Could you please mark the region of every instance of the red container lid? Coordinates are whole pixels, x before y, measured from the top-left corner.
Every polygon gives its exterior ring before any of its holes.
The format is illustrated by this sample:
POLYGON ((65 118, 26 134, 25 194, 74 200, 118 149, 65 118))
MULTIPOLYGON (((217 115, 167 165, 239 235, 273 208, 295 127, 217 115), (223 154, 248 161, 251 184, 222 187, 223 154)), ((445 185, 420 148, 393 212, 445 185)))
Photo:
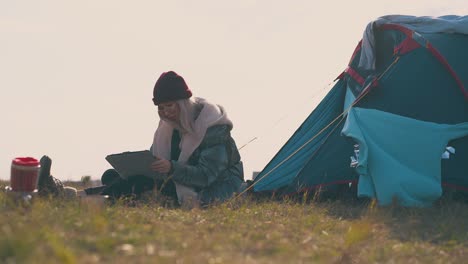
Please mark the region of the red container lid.
POLYGON ((32 157, 18 157, 13 159, 13 164, 21 166, 37 166, 40 164, 38 160, 32 157))

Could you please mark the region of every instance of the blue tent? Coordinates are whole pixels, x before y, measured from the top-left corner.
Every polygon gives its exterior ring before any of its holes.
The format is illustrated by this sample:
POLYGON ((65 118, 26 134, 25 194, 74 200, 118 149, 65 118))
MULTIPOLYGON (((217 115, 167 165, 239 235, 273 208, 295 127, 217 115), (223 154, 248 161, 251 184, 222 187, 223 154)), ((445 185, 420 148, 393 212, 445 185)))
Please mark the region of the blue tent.
POLYGON ((405 16, 385 16, 369 23, 347 67, 322 101, 254 180, 253 187, 255 192, 272 192, 288 194, 338 186, 357 187, 357 196, 376 198, 380 205, 390 204, 394 199, 407 206, 427 206, 440 197, 446 187, 468 192, 468 16, 421 17, 405 16))

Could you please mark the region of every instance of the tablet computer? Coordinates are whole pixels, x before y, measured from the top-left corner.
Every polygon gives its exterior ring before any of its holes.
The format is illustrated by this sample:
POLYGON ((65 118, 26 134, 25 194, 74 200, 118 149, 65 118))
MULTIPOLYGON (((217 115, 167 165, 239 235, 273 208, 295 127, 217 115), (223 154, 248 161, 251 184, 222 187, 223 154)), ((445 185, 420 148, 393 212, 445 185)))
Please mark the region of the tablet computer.
POLYGON ((164 179, 166 175, 151 170, 150 166, 156 159, 149 150, 145 150, 141 151, 130 151, 114 154, 109 155, 105 158, 111 165, 119 174, 122 178, 126 179, 131 176, 142 175, 154 179, 164 179))

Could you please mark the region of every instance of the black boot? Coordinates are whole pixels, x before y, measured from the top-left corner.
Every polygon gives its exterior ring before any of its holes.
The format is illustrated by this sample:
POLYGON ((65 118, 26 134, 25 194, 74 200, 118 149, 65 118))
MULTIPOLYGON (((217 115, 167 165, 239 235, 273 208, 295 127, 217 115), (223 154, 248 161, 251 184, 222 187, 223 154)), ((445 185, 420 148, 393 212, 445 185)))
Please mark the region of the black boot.
POLYGON ((91 187, 84 189, 86 195, 103 195, 116 196, 116 188, 117 184, 121 181, 120 176, 114 169, 109 169, 105 171, 101 177, 101 181, 102 185, 100 186, 95 187, 91 187))
POLYGON ((40 165, 41 165, 39 174, 38 183, 38 194, 41 196, 57 196, 63 193, 63 185, 60 180, 53 177, 50 173, 52 160, 48 156, 44 155, 40 160, 40 165))

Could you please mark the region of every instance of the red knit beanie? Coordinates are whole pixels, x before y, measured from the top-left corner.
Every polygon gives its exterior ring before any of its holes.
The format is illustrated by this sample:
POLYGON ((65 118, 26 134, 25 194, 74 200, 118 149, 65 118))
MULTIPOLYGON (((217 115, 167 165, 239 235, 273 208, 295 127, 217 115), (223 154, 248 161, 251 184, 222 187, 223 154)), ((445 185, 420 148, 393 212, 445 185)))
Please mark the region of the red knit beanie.
POLYGON ((154 87, 153 94, 153 101, 156 106, 161 103, 183 99, 187 99, 191 97, 192 93, 182 76, 179 75, 173 71, 169 71, 161 74, 154 87))

